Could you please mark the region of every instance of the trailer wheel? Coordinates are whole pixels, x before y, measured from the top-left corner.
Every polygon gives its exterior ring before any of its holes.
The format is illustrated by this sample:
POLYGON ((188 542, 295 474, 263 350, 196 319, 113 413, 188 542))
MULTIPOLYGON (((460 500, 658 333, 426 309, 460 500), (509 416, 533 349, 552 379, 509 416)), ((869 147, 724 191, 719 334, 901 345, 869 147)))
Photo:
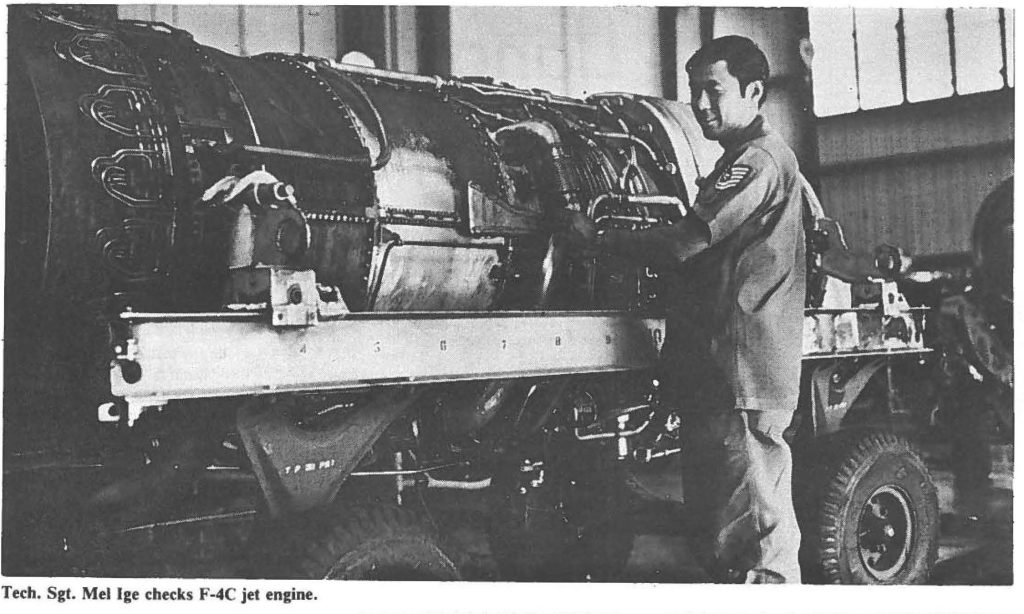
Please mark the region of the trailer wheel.
POLYGON ((542 484, 535 486, 523 482, 518 465, 496 474, 496 489, 489 528, 490 548, 503 577, 517 581, 615 581, 627 563, 633 544, 633 533, 628 514, 628 491, 623 470, 612 463, 595 462, 593 454, 577 449, 567 453, 565 458, 547 460, 542 484))
POLYGON ((804 487, 803 538, 804 572, 808 580, 848 584, 916 584, 925 582, 937 556, 939 517, 936 489, 924 463, 905 438, 891 432, 840 432, 818 443, 816 451, 829 451, 827 460, 818 456, 816 463, 820 469, 804 487))
POLYGON ((459 580, 460 576, 455 564, 441 549, 433 532, 408 510, 392 506, 347 508, 323 538, 313 542, 305 551, 299 566, 304 577, 321 579, 354 580, 459 580))

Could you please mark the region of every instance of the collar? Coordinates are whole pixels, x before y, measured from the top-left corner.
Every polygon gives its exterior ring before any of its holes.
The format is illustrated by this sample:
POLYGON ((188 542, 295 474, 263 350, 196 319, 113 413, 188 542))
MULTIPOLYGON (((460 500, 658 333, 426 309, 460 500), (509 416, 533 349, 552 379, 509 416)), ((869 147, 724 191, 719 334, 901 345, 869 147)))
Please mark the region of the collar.
POLYGON ((733 152, 747 142, 766 135, 770 129, 763 116, 759 112, 748 126, 742 129, 727 139, 722 139, 720 143, 727 154, 733 152))

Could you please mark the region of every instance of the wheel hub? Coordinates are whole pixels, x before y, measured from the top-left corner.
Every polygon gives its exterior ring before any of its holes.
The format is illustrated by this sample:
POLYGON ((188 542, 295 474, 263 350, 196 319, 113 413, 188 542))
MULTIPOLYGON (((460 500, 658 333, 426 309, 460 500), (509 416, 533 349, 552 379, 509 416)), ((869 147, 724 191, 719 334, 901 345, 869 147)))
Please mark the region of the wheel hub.
POLYGON ((892 579, 903 569, 907 561, 914 534, 914 520, 908 495, 895 486, 885 485, 877 489, 870 495, 861 512, 858 524, 858 550, 865 568, 876 580, 885 581, 892 579))

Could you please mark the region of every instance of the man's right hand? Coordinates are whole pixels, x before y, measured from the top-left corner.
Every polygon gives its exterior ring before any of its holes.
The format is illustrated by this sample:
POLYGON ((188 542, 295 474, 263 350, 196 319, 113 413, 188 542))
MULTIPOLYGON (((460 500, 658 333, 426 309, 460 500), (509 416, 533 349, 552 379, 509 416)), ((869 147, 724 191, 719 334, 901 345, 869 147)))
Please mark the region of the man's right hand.
POLYGON ((565 230, 566 237, 571 248, 586 255, 594 255, 597 251, 597 228, 593 221, 587 216, 580 212, 568 212, 566 229, 565 230))

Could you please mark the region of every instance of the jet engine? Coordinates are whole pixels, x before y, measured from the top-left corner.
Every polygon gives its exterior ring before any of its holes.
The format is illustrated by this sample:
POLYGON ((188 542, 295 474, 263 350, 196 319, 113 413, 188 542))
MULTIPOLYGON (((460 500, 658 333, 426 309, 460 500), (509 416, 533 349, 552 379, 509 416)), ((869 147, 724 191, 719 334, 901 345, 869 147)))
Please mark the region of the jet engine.
POLYGON ((6 432, 20 442, 41 435, 36 413, 44 407, 65 439, 82 426, 69 418, 113 408, 108 373, 112 359, 126 385, 147 377, 133 358, 135 349, 125 326, 125 314, 219 321, 268 313, 274 325, 298 327, 341 314, 588 311, 605 310, 656 312, 663 297, 657 273, 610 258, 584 259, 569 252, 558 233, 566 211, 584 211, 605 225, 635 228, 670 223, 686 213, 699 175, 699 131, 684 105, 654 98, 614 93, 580 100, 477 78, 426 77, 345 65, 318 58, 274 53, 244 59, 198 44, 185 32, 160 24, 126 21, 96 23, 70 9, 31 7, 12 11, 9 62, 7 227, 6 432))

